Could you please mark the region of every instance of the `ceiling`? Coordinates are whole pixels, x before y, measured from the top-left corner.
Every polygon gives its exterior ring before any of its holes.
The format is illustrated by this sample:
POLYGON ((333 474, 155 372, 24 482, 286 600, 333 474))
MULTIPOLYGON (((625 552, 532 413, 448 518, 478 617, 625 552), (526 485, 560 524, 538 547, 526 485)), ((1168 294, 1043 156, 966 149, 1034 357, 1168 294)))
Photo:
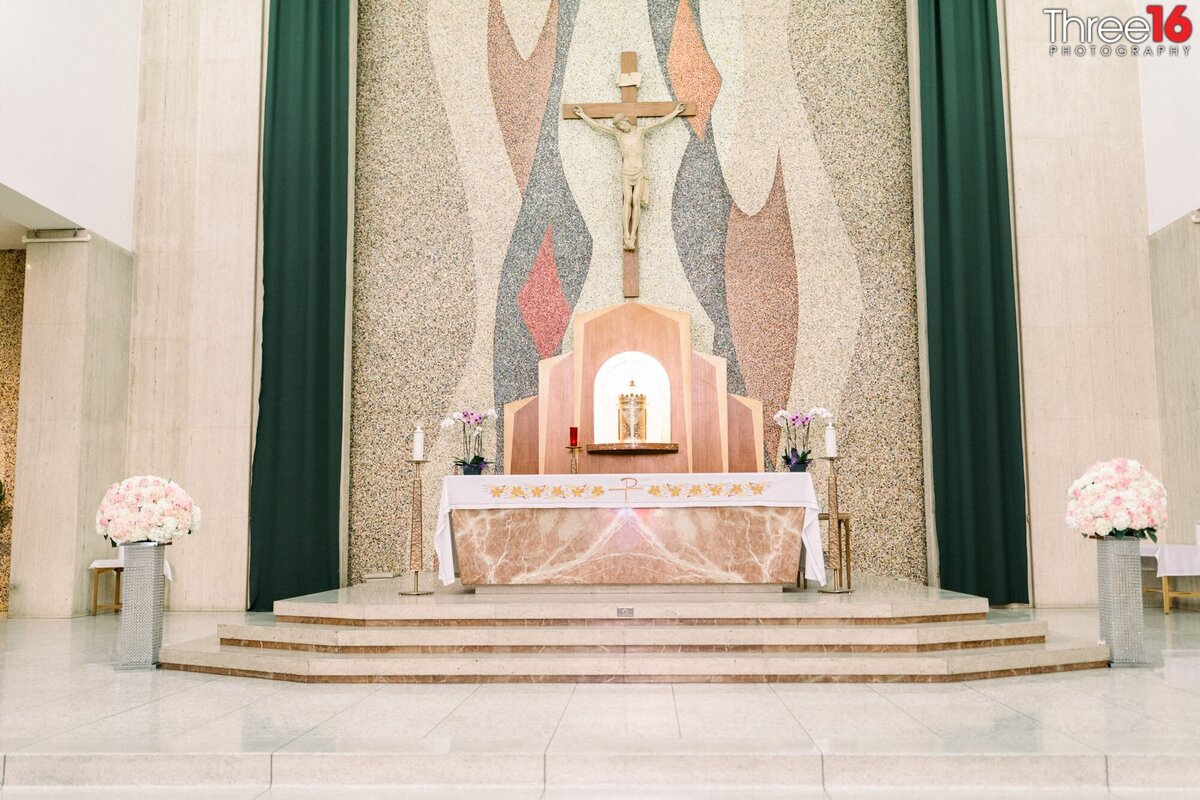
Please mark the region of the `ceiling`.
POLYGON ((80 227, 73 222, 0 183, 0 250, 15 249, 25 249, 21 239, 29 229, 63 229, 80 227))

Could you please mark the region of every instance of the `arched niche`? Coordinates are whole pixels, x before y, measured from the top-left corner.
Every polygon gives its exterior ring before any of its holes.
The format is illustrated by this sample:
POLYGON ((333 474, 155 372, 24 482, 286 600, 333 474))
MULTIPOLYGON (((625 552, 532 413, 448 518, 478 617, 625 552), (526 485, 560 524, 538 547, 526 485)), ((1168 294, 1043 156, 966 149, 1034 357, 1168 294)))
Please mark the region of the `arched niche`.
POLYGON ((593 441, 599 444, 618 443, 618 408, 619 396, 629 392, 630 380, 634 382, 636 392, 646 396, 646 442, 671 442, 671 387, 667 371, 658 360, 646 353, 638 351, 624 351, 606 360, 597 371, 593 386, 593 441))

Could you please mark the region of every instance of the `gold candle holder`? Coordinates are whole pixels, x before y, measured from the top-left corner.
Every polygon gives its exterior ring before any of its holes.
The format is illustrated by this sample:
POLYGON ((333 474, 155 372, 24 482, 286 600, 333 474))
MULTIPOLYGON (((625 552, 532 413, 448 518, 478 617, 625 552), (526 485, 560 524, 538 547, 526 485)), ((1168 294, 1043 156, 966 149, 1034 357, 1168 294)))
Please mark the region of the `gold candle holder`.
POLYGON ((412 575, 412 591, 401 591, 399 595, 410 596, 430 595, 434 592, 430 590, 420 591, 419 582, 420 567, 423 563, 423 521, 422 498, 421 467, 428 460, 424 459, 409 459, 413 465, 412 498, 409 538, 409 564, 412 575))
POLYGON ((569 474, 578 474, 578 454, 583 448, 576 446, 571 446, 569 445, 565 448, 570 451, 570 467, 569 474))
POLYGON ((836 561, 832 578, 819 591, 823 593, 839 594, 852 592, 851 580, 850 531, 849 520, 843 520, 838 509, 837 478, 837 469, 840 456, 824 456, 820 458, 829 462, 827 514, 830 551, 836 561))

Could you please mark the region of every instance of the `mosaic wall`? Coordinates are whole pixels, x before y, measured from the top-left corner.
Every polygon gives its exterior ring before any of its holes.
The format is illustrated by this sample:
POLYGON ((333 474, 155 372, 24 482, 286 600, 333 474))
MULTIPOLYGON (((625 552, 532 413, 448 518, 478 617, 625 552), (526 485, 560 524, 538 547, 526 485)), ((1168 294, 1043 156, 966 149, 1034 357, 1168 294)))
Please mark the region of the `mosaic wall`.
POLYGON ((351 466, 351 580, 373 571, 408 567, 398 543, 409 527, 409 433, 419 418, 428 430, 424 535, 431 537, 439 480, 458 453, 457 436, 443 434, 437 422, 453 408, 490 408, 536 392, 537 360, 571 348, 571 315, 621 302, 620 193, 615 142, 577 121, 560 120, 560 103, 616 101, 619 52, 638 51, 642 100, 693 99, 698 115, 666 125, 646 138, 651 200, 641 220, 641 301, 688 311, 693 319, 693 346, 728 359, 731 391, 762 398, 767 409, 825 404, 837 412, 844 461, 841 502, 855 517, 856 564, 866 570, 924 580, 925 554, 904 0, 863 0, 849 16, 840 2, 720 0, 478 0, 359 0, 359 29, 351 466))
POLYGON ((4 499, 0 503, 0 612, 8 609, 11 550, 13 479, 15 473, 16 435, 25 271, 25 252, 21 250, 0 250, 0 480, 4 485, 4 499))

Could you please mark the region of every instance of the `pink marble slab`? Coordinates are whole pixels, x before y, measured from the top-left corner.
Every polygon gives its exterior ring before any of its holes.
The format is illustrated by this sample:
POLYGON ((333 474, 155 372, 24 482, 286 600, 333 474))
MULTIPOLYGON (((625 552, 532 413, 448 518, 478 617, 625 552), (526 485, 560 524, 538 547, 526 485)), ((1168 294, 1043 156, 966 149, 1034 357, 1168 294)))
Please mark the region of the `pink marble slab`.
POLYGON ((452 530, 461 582, 466 585, 695 584, 794 584, 799 566, 801 537, 806 508, 724 507, 509 509, 457 509, 452 512, 452 530))

